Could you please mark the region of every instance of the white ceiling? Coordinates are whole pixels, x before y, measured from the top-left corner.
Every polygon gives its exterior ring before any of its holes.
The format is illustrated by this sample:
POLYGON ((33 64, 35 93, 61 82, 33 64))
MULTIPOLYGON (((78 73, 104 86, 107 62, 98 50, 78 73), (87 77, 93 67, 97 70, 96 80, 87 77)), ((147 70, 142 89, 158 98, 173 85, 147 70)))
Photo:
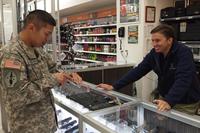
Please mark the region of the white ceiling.
MULTIPOLYGON (((68 8, 63 9, 59 11, 60 15, 60 17, 65 16, 66 16, 79 13, 83 12, 92 11, 97 9, 104 8, 112 6, 114 6, 112 7, 116 6, 116 0, 87 0, 89 1, 79 5, 76 5, 71 7, 70 8, 68 4, 68 8)), ((11 4, 8 3, 11 3, 12 0, 3 0, 3 4, 9 6, 9 8, 11 4)))
POLYGON ((82 4, 67 8, 60 10, 60 17, 65 16, 66 16, 79 13, 84 12, 95 10, 101 8, 103 8, 113 6, 113 7, 116 6, 116 0, 93 0, 82 4))

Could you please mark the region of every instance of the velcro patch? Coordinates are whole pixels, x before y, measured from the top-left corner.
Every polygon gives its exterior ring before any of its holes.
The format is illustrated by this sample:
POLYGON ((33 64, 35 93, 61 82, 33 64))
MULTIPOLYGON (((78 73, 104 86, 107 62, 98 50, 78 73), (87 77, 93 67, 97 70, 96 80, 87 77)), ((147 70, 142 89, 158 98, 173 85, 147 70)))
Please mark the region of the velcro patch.
POLYGON ((11 59, 9 59, 5 60, 4 68, 5 67, 6 68, 19 69, 21 68, 21 62, 11 59))

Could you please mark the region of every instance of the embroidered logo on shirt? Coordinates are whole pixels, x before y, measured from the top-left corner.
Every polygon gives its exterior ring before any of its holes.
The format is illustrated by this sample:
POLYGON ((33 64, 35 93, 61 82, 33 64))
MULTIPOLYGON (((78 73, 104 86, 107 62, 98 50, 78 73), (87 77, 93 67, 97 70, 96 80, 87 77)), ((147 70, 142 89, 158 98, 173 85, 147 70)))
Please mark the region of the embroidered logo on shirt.
POLYGON ((9 59, 5 60, 5 62, 4 67, 7 68, 20 69, 21 67, 21 63, 18 61, 12 59, 9 59))
POLYGON ((169 69, 172 70, 176 70, 176 66, 175 68, 174 64, 170 64, 170 65, 169 69))

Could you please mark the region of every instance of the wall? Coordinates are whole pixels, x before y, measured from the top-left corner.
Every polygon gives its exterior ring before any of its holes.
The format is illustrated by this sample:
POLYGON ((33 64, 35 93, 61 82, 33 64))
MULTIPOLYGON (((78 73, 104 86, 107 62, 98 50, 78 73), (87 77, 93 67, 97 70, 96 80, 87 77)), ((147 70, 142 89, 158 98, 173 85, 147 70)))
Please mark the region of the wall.
POLYGON ((0 31, 1 35, 1 39, 0 40, 2 40, 2 33, 3 35, 2 30, 3 27, 4 29, 4 35, 5 43, 7 43, 10 39, 13 32, 13 26, 12 11, 11 4, 5 4, 7 5, 3 5, 3 25, 0 20, 1 27, 2 26, 3 26, 0 31))
POLYGON ((2 40, 2 29, 1 25, 2 25, 0 20, 0 46, 1 48, 2 40))
POLYGON ((4 26, 5 40, 6 43, 10 40, 13 30, 12 16, 12 12, 11 8, 8 8, 4 10, 4 26))

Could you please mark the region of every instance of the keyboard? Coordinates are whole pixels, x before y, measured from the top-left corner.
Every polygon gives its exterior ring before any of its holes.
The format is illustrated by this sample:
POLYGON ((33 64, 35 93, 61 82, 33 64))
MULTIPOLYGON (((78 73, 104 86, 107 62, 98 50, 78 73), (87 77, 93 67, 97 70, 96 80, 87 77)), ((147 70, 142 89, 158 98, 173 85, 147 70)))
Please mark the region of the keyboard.
MULTIPOLYGON (((105 96, 99 93, 94 91, 90 91, 90 92, 81 93, 73 95, 68 96, 66 96, 70 99, 76 102, 77 102, 90 110, 92 110, 92 111, 101 109, 114 106, 117 105, 118 105, 115 101, 114 99, 109 96, 105 96)), ((120 101, 123 102, 124 104, 124 101, 120 101)))

